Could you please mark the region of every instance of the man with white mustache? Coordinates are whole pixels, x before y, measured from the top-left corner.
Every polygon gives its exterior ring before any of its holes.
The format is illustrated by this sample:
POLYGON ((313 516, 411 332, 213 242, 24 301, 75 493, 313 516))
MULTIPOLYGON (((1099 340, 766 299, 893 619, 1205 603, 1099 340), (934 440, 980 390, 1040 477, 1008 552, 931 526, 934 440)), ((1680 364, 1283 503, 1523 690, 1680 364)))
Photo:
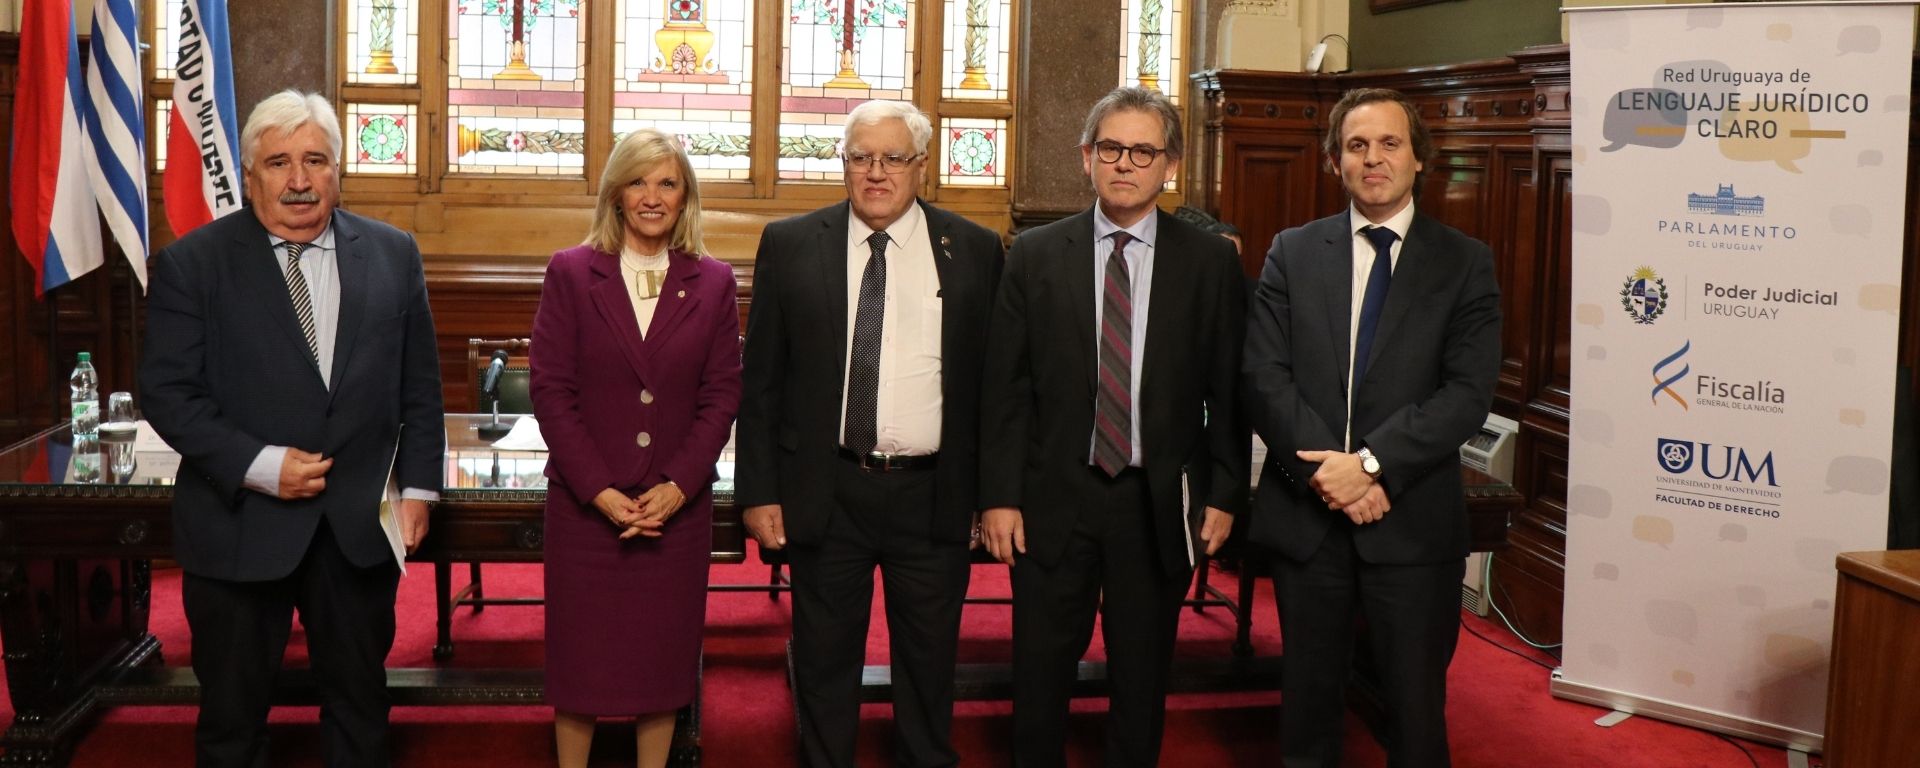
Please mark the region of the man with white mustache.
POLYGON ((321 693, 325 759, 328 766, 387 766, 389 702, 383 665, 395 635, 394 602, 400 572, 378 510, 391 471, 404 491, 393 522, 410 551, 426 533, 429 505, 438 498, 444 439, 438 356, 419 252, 408 233, 336 208, 342 139, 334 108, 318 95, 282 91, 255 107, 241 134, 249 207, 188 232, 153 258, 144 353, 139 376, 144 410, 155 430, 183 456, 173 495, 175 556, 185 570, 182 595, 202 697, 195 739, 197 766, 268 766, 266 725, 270 693, 298 608, 321 693))

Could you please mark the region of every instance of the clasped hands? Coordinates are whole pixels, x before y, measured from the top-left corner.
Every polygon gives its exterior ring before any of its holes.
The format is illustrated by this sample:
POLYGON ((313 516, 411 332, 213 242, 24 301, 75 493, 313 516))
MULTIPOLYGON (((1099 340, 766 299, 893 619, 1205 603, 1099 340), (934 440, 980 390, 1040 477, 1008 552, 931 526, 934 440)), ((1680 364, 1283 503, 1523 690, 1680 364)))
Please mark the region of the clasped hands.
POLYGON ((655 485, 636 497, 630 497, 612 488, 603 489, 593 500, 594 507, 615 526, 621 529, 619 539, 624 540, 637 536, 662 537, 664 525, 684 504, 686 497, 677 485, 670 481, 655 485))
POLYGON ((1303 451, 1295 452, 1298 458, 1304 461, 1319 463, 1319 467, 1309 480, 1309 484, 1331 510, 1344 513, 1354 524, 1363 525, 1379 521, 1392 508, 1382 485, 1365 472, 1357 455, 1338 451, 1303 451))

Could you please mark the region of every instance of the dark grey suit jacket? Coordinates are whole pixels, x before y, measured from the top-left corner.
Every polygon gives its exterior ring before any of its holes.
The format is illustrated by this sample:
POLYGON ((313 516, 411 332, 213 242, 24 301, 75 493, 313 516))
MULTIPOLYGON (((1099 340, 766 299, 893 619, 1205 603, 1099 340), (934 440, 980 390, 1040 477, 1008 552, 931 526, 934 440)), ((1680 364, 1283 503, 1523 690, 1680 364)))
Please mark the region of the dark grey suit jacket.
POLYGON ((393 558, 376 516, 391 461, 402 487, 440 490, 444 434, 438 354, 419 252, 410 235, 379 222, 336 209, 332 222, 340 281, 339 315, 329 391, 306 348, 269 235, 250 207, 206 224, 165 248, 152 260, 145 348, 139 376, 144 414, 161 436, 184 457, 174 491, 175 557, 189 573, 240 582, 286 577, 301 561, 321 519, 325 518, 347 559, 364 568, 393 558), (242 487, 247 468, 267 445, 283 445, 334 457, 325 492, 309 500, 284 501, 242 487))
MULTIPOLYGON (((840 439, 846 355, 850 336, 847 320, 847 247, 849 204, 844 202, 768 225, 762 235, 752 279, 752 300, 744 352, 744 391, 736 429, 735 500, 740 507, 781 503, 788 541, 804 546, 821 541, 833 506, 831 476, 840 439)), ((925 217, 942 296, 942 430, 930 531, 935 540, 967 542, 974 514, 978 464, 977 433, 980 374, 990 305, 1005 255, 997 235, 959 216, 918 201, 925 217)))
MULTIPOLYGON (((1469 530, 1458 465, 1458 448, 1485 423, 1500 363, 1500 303, 1492 256, 1488 246, 1416 211, 1394 273, 1364 379, 1359 385, 1352 412, 1353 448, 1370 447, 1382 463, 1381 481, 1393 507, 1381 521, 1354 529, 1356 549, 1366 562, 1394 564, 1437 563, 1467 555, 1469 530)), ((1329 510, 1306 483, 1318 466, 1295 458, 1295 450, 1342 450, 1347 423, 1350 315, 1352 311, 1352 232, 1346 211, 1278 234, 1270 249, 1250 313, 1244 362, 1247 418, 1269 448, 1250 533, 1252 540, 1301 561, 1317 550, 1331 525, 1352 525, 1343 514, 1329 510)))
MULTIPOLYGON (((1086 504, 1074 477, 1087 475, 1093 433, 1096 374, 1093 212, 1089 210, 1022 234, 1013 246, 995 308, 983 405, 981 505, 1021 507, 1029 554, 1049 565, 1058 561, 1086 504)), ((1238 515, 1246 510, 1250 439, 1237 413, 1236 393, 1245 305, 1244 280, 1230 242, 1161 211, 1159 216, 1147 334, 1136 413, 1161 565, 1169 575, 1190 567, 1197 517, 1207 505, 1238 515), (1182 506, 1183 478, 1192 503, 1182 506)))

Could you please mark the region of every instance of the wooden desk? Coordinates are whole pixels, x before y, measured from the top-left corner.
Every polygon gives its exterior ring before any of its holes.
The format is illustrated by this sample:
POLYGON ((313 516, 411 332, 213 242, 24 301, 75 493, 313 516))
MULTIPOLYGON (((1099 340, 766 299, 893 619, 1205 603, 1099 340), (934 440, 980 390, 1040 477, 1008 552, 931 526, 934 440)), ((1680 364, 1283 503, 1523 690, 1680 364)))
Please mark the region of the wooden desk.
MULTIPOLYGON (((162 666, 159 641, 149 631, 151 561, 172 555, 169 484, 71 485, 56 481, 70 449, 65 426, 45 431, 0 452, 0 639, 15 717, 0 740, 5 764, 63 765, 101 707, 116 705, 192 705, 198 701, 198 684, 189 668, 162 666)), ((442 586, 455 565, 465 562, 539 562, 542 556, 543 454, 491 451, 473 435, 479 416, 447 415, 449 445, 446 486, 430 524, 430 534, 408 562, 433 565, 442 586)), ((538 705, 544 700, 541 669, 459 669, 390 667, 387 680, 396 705, 538 705)), ((716 489, 713 562, 743 562, 745 537, 728 486, 716 489)), ((699 763, 698 699, 681 714, 672 759, 677 766, 699 763)), ((304 670, 289 670, 274 697, 278 704, 315 703, 315 691, 304 670)), ((439 644, 449 646, 450 604, 443 598, 439 606, 439 644)))
POLYGON ((1876 768, 1880 766, 1911 765, 1920 753, 1920 729, 1913 726, 1914 713, 1920 712, 1920 653, 1916 653, 1916 638, 1920 638, 1920 550, 1843 553, 1837 557, 1838 580, 1824 743, 1825 764, 1831 768, 1876 768))

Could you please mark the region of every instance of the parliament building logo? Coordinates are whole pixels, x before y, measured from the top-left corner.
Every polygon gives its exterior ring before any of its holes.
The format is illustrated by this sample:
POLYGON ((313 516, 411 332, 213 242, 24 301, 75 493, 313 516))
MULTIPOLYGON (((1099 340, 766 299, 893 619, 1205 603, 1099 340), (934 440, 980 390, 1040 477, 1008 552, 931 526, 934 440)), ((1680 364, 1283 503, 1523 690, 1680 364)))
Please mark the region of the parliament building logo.
POLYGON ((1624 310, 1638 324, 1653 324, 1669 306, 1669 295, 1665 280, 1650 267, 1641 266, 1632 273, 1622 285, 1619 293, 1620 303, 1624 310))
POLYGON ((1715 195, 1706 195, 1689 192, 1687 199, 1689 212, 1728 216, 1758 216, 1765 212, 1765 198, 1761 196, 1742 197, 1735 194, 1734 186, 1730 184, 1720 184, 1715 195))

